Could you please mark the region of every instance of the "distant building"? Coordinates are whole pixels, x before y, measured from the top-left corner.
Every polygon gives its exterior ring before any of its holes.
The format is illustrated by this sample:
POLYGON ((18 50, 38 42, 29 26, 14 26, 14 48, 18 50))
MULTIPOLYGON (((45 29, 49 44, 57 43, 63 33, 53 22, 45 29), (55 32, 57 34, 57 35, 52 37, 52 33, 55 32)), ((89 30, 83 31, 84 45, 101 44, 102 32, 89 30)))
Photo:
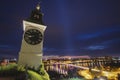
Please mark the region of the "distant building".
POLYGON ((0 60, 0 64, 1 66, 5 66, 9 64, 10 63, 17 63, 17 59, 15 58, 10 59, 4 58, 0 60))
POLYGON ((53 55, 49 56, 43 56, 43 60, 56 59, 90 59, 91 57, 86 55, 82 56, 60 56, 56 55, 53 55))
POLYGON ((8 65, 9 61, 8 59, 3 59, 2 61, 1 59, 0 65, 3 66, 4 66, 8 65))

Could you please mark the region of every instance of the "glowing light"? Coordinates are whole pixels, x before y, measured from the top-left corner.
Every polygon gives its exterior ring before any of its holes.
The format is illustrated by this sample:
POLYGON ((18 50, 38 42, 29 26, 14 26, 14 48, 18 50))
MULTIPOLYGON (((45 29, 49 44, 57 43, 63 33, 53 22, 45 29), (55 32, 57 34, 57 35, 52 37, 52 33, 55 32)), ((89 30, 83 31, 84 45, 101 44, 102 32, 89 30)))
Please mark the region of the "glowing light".
POLYGON ((117 74, 120 73, 120 71, 118 69, 117 71, 107 72, 108 71, 104 71, 100 74, 107 77, 108 79, 112 79, 117 80, 116 77, 117 79, 117 74))
POLYGON ((95 69, 90 69, 96 72, 93 74, 93 72, 91 72, 88 70, 83 70, 78 72, 80 76, 81 75, 83 76, 87 79, 93 79, 95 76, 96 75, 98 76, 98 80, 107 80, 108 77, 108 80, 118 80, 117 77, 119 73, 120 75, 120 68, 117 69, 112 71, 102 71, 95 69), (100 74, 97 75, 98 72, 100 74), (101 76, 103 77, 100 77, 101 76))
POLYGON ((99 80, 106 80, 104 78, 100 78, 99 80))
POLYGON ((83 71, 79 71, 78 73, 83 76, 87 79, 93 79, 93 77, 89 71, 90 70, 81 70, 83 71))
POLYGON ((58 0, 58 6, 57 4, 59 11, 59 15, 58 13, 60 22, 62 24, 64 35, 64 39, 65 43, 64 41, 65 47, 65 51, 64 51, 67 55, 69 53, 70 55, 72 51, 73 53, 74 49, 74 48, 72 44, 72 37, 74 36, 71 36, 72 31, 71 33, 71 27, 72 23, 70 19, 71 16, 69 14, 68 9, 66 4, 68 4, 63 0, 64 1, 58 0))

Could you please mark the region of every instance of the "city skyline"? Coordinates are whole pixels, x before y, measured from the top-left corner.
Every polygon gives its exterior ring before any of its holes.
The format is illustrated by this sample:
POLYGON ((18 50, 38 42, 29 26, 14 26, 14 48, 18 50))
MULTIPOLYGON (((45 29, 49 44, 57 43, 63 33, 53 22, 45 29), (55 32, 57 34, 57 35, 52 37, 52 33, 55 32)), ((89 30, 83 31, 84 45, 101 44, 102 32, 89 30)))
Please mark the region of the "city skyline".
MULTIPOLYGON (((72 55, 74 56, 79 55, 100 56, 120 56, 120 9, 119 11, 120 6, 120 4, 119 6, 120 1, 116 0, 117 1, 108 0, 110 1, 99 0, 95 1, 97 0, 88 1, 90 0, 85 1, 79 0, 74 1, 72 0, 56 0, 48 1, 42 0, 40 4, 41 6, 41 11, 44 13, 43 20, 47 28, 45 32, 44 47, 44 52, 43 50, 44 55, 72 55)), ((39 0, 35 1, 34 0, 30 0, 22 1, 24 0, 14 1, 9 1, 5 0, 0 2, 0 7, 1 11, 0 16, 1 20, 0 21, 0 56, 4 56, 9 57, 18 56, 21 44, 22 36, 23 31, 22 30, 23 24, 22 26, 22 21, 26 19, 30 16, 31 11, 34 9, 37 4, 39 0)))

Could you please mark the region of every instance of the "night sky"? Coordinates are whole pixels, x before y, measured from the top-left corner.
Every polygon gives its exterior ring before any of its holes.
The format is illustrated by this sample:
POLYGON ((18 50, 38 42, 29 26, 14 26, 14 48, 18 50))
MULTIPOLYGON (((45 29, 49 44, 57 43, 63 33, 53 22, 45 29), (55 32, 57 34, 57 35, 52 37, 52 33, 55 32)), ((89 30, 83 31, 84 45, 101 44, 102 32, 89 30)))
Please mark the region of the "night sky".
MULTIPOLYGON (((120 56, 120 0, 41 0, 41 11, 44 13, 43 20, 47 28, 45 32, 44 47, 44 55, 79 55, 100 56, 120 56)), ((22 37, 23 30, 22 29, 22 21, 30 16, 31 11, 33 10, 39 1, 40 0, 0 0, 0 57, 17 57, 20 49, 22 37)))

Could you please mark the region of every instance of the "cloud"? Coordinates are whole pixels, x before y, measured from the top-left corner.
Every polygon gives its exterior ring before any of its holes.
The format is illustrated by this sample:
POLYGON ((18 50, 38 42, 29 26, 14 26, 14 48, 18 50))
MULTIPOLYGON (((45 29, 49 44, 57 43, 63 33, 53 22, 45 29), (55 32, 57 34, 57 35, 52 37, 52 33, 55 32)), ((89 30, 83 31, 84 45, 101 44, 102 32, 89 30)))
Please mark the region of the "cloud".
POLYGON ((120 28, 117 26, 114 27, 114 25, 112 28, 108 28, 101 30, 93 31, 90 33, 83 33, 76 36, 76 39, 80 40, 84 40, 91 39, 103 36, 108 35, 110 35, 116 33, 120 33, 120 28))
POLYGON ((0 45, 0 49, 13 49, 15 47, 8 45, 0 45))
POLYGON ((95 37, 99 37, 97 36, 101 34, 99 33, 100 34, 96 33, 95 33, 93 34, 87 34, 79 35, 77 38, 80 40, 90 39, 95 37))
POLYGON ((6 45, 0 45, 0 48, 8 48, 10 46, 6 45))
POLYGON ((108 40, 101 43, 101 44, 105 45, 109 45, 117 43, 120 43, 120 38, 117 39, 109 40, 108 40))
POLYGON ((58 51, 58 49, 54 48, 45 48, 42 50, 47 51, 53 51, 51 52, 55 51, 58 51))
POLYGON ((16 52, 20 49, 18 47, 9 45, 0 45, 0 51, 3 51, 8 52, 6 51, 10 52, 8 51, 12 52, 10 51, 15 52, 16 52))
POLYGON ((92 46, 90 46, 85 49, 92 50, 102 50, 106 48, 106 46, 94 45, 92 46))

